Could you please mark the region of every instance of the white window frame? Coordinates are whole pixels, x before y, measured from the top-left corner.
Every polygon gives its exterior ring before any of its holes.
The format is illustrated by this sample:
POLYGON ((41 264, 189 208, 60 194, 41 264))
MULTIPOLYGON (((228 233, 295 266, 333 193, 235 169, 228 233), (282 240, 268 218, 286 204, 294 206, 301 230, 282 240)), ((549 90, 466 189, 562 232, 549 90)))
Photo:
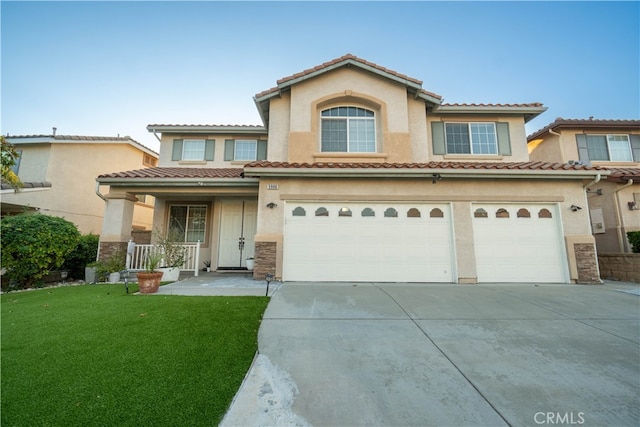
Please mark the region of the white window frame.
POLYGON ((234 161, 253 161, 257 160, 258 140, 238 139, 234 140, 234 161), (244 144, 252 143, 253 147, 251 152, 247 150, 243 150, 239 152, 239 146, 244 145, 244 144), (238 155, 242 153, 244 155, 238 155))
POLYGON ((366 108, 350 105, 343 105, 324 109, 320 112, 320 127, 321 131, 320 140, 320 151, 327 153, 377 153, 377 137, 376 116, 376 112, 366 108), (347 144, 346 151, 324 151, 323 146, 322 123, 326 121, 344 121, 346 124, 346 130, 347 144), (372 144, 372 149, 364 151, 361 150, 357 151, 352 148, 352 135, 351 122, 363 122, 361 121, 371 122, 373 129, 373 141, 365 141, 366 144, 372 144), (323 116, 323 112, 339 108, 353 108, 365 111, 373 115, 369 117, 361 116, 351 116, 347 115, 341 116, 323 116))
POLYGON ((207 226, 208 206, 205 204, 181 204, 178 203, 174 204, 170 204, 168 210, 168 217, 169 229, 176 228, 172 215, 172 207, 186 207, 186 211, 185 224, 177 224, 181 226, 177 230, 183 237, 182 243, 194 243, 199 240, 202 244, 206 238, 207 226), (191 212, 193 208, 204 209, 203 219, 204 223, 202 230, 198 229, 190 228, 190 224, 194 221, 193 217, 194 213, 191 212), (189 235, 195 231, 202 232, 202 239, 188 240, 189 235))
POLYGON ((205 159, 206 143, 206 139, 184 139, 183 142, 182 153, 182 157, 181 157, 183 161, 202 161, 205 159), (200 147, 197 146, 200 145, 200 147))
POLYGON ((483 156, 485 155, 490 156, 499 155, 499 148, 497 130, 495 122, 445 122, 444 132, 445 140, 445 151, 447 154, 474 155, 483 156), (450 152, 449 147, 448 134, 447 129, 448 125, 466 125, 467 127, 469 139, 469 152, 459 153, 450 152), (472 130, 472 125, 484 125, 482 126, 490 125, 493 129, 493 138, 494 136, 493 144, 494 152, 490 153, 476 153, 474 150, 474 133, 472 130))

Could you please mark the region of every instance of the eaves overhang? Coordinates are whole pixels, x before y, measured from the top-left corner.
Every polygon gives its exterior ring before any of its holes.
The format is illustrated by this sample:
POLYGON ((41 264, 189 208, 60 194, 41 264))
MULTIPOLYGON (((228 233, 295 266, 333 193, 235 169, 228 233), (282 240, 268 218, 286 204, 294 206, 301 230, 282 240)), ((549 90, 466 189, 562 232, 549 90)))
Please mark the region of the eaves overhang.
POLYGON ((267 129, 263 126, 241 125, 161 125, 151 124, 146 127, 149 133, 179 133, 202 134, 214 135, 215 134, 267 134, 267 129))
POLYGON ((531 104, 442 104, 432 110, 434 114, 450 115, 471 114, 509 115, 520 115, 524 117, 525 123, 533 119, 547 110, 542 104, 536 103, 531 104))
POLYGON ((130 187, 158 187, 158 186, 175 188, 180 187, 256 187, 259 183, 259 179, 255 178, 159 178, 114 178, 100 177, 95 180, 102 185, 130 187))
POLYGON ((379 168, 338 166, 334 167, 286 167, 282 168, 276 167, 245 166, 245 177, 270 177, 327 178, 427 178, 486 179, 515 179, 576 180, 593 179, 599 175, 602 177, 610 175, 610 171, 597 168, 572 169, 558 168, 554 169, 484 168, 460 168, 432 167, 421 165, 411 167, 383 167, 379 168))

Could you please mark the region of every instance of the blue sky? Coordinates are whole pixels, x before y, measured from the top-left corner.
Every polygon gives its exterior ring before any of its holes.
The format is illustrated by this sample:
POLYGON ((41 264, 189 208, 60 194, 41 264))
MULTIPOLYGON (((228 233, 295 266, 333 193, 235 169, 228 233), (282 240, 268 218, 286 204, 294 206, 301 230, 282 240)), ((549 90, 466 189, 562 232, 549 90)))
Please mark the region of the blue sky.
POLYGON ((276 80, 349 53, 423 81, 423 88, 441 95, 446 103, 515 103, 542 102, 549 110, 526 126, 529 134, 559 118, 640 119, 640 2, 195 2, 1 2, 1 134, 49 134, 54 125, 60 134, 105 136, 128 135, 155 150, 159 147, 154 137, 146 131, 146 124, 261 124, 252 96, 276 85, 276 80))

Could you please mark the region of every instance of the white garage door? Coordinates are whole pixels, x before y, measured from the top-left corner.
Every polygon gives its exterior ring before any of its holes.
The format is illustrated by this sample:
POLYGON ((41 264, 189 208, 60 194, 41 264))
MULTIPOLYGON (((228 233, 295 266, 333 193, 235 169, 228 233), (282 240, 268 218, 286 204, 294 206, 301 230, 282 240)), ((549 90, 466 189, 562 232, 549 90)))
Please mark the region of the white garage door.
POLYGON ((477 204, 473 206, 473 223, 478 282, 533 282, 562 283, 567 282, 566 259, 560 219, 555 205, 523 204, 493 205, 477 204))
POLYGON ((353 203, 330 203, 288 202, 286 206, 283 257, 283 281, 429 282, 454 282, 452 230, 449 204, 353 203))

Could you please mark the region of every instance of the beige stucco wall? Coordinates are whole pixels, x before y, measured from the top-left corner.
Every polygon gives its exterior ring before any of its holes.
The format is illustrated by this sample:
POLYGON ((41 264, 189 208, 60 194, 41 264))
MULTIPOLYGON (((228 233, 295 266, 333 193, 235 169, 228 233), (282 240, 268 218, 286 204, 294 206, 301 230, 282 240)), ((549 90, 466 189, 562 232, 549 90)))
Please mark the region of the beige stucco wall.
POLYGON ((436 121, 449 122, 485 122, 489 121, 498 122, 505 122, 509 124, 509 134, 511 146, 511 155, 462 155, 458 154, 436 155, 433 154, 433 147, 429 144, 430 159, 434 161, 493 161, 516 162, 525 162, 529 161, 529 154, 527 144, 526 132, 523 117, 494 116, 474 115, 460 115, 456 116, 449 114, 444 115, 432 114, 428 116, 427 132, 429 141, 432 141, 431 123, 436 121))
MULTIPOLYGON (((570 245, 575 241, 594 241, 590 233, 589 217, 586 208, 573 213, 570 205, 587 206, 581 181, 484 180, 444 180, 432 185, 431 179, 316 179, 290 179, 265 178, 261 183, 259 200, 258 229, 256 241, 272 241, 278 244, 278 257, 277 274, 282 272, 282 236, 284 228, 284 210, 287 202, 320 200, 353 202, 380 201, 451 202, 455 234, 458 277, 461 283, 472 282, 476 276, 472 226, 472 206, 473 202, 510 203, 553 203, 558 205, 564 235, 570 245), (278 190, 266 190, 268 184, 278 184, 278 190), (265 208, 270 201, 279 205, 274 209, 265 208)), ((576 262, 575 257, 568 259, 571 278, 575 280, 576 262)))
MULTIPOLYGON (((230 139, 262 140, 266 139, 266 135, 262 133, 250 134, 209 134, 167 133, 162 135, 161 139, 160 148, 159 167, 166 167, 223 168, 240 167, 249 162, 245 161, 241 162, 224 160, 225 140, 230 139), (173 145, 174 139, 196 139, 215 140, 214 153, 214 161, 172 161, 173 145)), ((269 154, 271 143, 269 142, 267 149, 269 154)))
MULTIPOLYGON (((100 234, 102 230, 105 203, 95 192, 95 178, 101 174, 143 168, 143 152, 126 143, 114 143, 110 144, 98 143, 57 143, 49 144, 46 149, 40 145, 22 144, 16 143, 16 147, 23 150, 23 156, 20 163, 19 176, 22 181, 48 181, 52 184, 51 188, 35 191, 25 191, 17 193, 6 193, 2 195, 2 203, 7 203, 39 207, 41 213, 62 217, 76 224, 81 233, 85 234, 89 233, 100 234)), ((133 225, 151 227, 153 211, 152 206, 138 204, 133 219, 133 225)))
POLYGON ((591 187, 591 191, 601 190, 602 196, 592 192, 588 194, 589 204, 590 209, 601 209, 603 214, 605 230, 605 233, 598 233, 594 234, 597 244, 599 253, 626 253, 630 252, 630 248, 627 242, 626 233, 630 231, 635 231, 640 230, 640 210, 630 210, 627 202, 640 201, 640 184, 635 184, 629 187, 623 188, 623 184, 606 181, 603 181, 591 187))

